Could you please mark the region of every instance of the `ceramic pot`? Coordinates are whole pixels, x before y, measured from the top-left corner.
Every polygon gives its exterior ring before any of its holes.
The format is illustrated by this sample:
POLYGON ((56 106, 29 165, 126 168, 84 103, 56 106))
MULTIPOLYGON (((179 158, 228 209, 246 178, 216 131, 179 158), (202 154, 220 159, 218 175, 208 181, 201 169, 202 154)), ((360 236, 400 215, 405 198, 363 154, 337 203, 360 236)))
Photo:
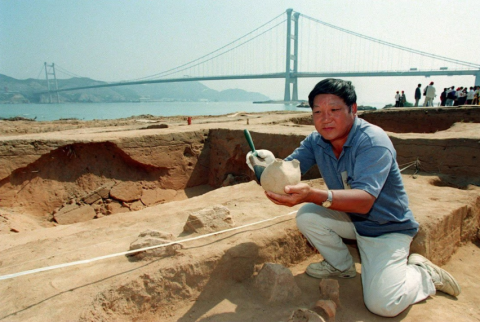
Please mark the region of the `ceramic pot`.
POLYGON ((276 158, 274 162, 268 165, 263 172, 260 179, 261 186, 265 189, 263 190, 274 192, 280 194, 286 194, 284 190, 286 185, 293 185, 298 184, 301 180, 300 162, 295 159, 291 161, 285 161, 281 159, 276 158))

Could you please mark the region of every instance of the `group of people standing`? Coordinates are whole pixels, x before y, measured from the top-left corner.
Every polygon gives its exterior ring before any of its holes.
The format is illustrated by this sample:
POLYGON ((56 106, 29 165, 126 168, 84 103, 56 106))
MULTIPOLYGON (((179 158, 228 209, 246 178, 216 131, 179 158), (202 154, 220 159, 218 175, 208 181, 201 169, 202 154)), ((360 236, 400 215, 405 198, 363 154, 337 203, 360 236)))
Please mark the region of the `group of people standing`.
POLYGON ((454 85, 449 88, 445 88, 441 94, 440 98, 441 102, 441 106, 449 106, 472 105, 479 105, 480 90, 480 86, 472 86, 468 88, 466 87, 457 87, 456 90, 454 85))
MULTIPOLYGON (((440 96, 441 106, 449 106, 472 105, 480 105, 480 86, 462 87, 455 88, 455 86, 451 86, 450 88, 444 88, 444 89, 440 96)), ((422 95, 425 97, 423 107, 433 106, 433 101, 436 96, 436 91, 433 80, 428 86, 426 86, 422 92, 421 88, 422 84, 418 84, 414 94, 415 102, 414 107, 418 107, 418 105, 422 95)), ((395 107, 404 107, 406 103, 406 97, 403 90, 401 95, 397 90, 395 97, 395 107)))

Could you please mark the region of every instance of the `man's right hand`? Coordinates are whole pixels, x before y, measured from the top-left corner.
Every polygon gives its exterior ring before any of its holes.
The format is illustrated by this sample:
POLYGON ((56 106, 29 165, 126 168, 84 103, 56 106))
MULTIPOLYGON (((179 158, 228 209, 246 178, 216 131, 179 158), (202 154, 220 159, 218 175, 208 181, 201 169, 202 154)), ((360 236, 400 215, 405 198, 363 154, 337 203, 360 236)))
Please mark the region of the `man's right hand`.
POLYGON ((269 191, 265 191, 266 196, 273 202, 278 205, 281 205, 291 207, 301 203, 308 202, 312 202, 311 199, 315 189, 314 189, 307 184, 300 182, 299 184, 293 185, 287 185, 285 188, 285 194, 279 194, 269 191))
POLYGON ((246 160, 246 162, 249 167, 253 172, 254 170, 253 165, 258 165, 259 166, 265 167, 274 162, 275 161, 275 157, 273 153, 271 151, 267 150, 256 150, 256 155, 254 155, 251 151, 247 153, 246 160), (250 160, 251 155, 252 156, 254 160, 254 164, 250 161, 250 160))

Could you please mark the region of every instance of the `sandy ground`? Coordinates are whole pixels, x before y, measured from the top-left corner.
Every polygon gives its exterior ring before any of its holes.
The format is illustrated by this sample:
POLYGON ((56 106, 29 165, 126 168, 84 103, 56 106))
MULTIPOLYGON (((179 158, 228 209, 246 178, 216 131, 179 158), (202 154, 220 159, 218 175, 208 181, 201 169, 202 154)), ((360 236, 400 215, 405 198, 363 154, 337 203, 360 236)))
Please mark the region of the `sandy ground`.
MULTIPOLYGON (((352 322, 369 321, 406 321, 410 322, 423 321, 450 321, 463 322, 480 321, 480 296, 477 291, 480 286, 480 274, 478 268, 478 262, 480 258, 479 244, 469 244, 461 248, 444 268, 457 278, 462 288, 462 294, 456 299, 439 291, 435 296, 414 305, 396 317, 392 318, 386 318, 378 316, 369 312, 363 303, 361 280, 361 265, 358 252, 354 244, 349 246, 356 262, 357 276, 352 279, 338 279, 340 286, 340 298, 342 306, 337 310, 336 321, 352 322)), ((267 305, 252 301, 251 291, 243 285, 236 285, 227 290, 222 290, 223 296, 219 299, 210 300, 199 297, 194 303, 179 310, 170 318, 164 321, 239 321, 286 321, 284 306, 267 305), (200 319, 191 318, 199 312, 202 312, 200 319)), ((314 305, 316 300, 320 299, 319 280, 308 276, 304 272, 307 266, 313 261, 319 261, 323 258, 319 254, 306 261, 290 268, 295 277, 295 281, 302 289, 302 301, 297 307, 311 309, 314 305)))
MULTIPOLYGON (((133 262, 124 256, 81 265, 22 276, 0 281, 0 321, 268 321, 287 321, 290 313, 296 308, 311 308, 319 298, 319 281, 306 275, 303 271, 310 262, 322 260, 319 254, 289 266, 303 295, 290 303, 268 304, 261 301, 252 286, 255 274, 241 282, 225 279, 219 283, 215 274, 204 278, 202 291, 196 292, 192 286, 189 294, 163 293, 161 310, 151 303, 156 299, 145 293, 141 283, 166 284, 168 277, 154 277, 169 272, 169 266, 190 267, 200 270, 208 268, 195 265, 198 258, 217 257, 228 253, 229 248, 254 242, 260 247, 267 246, 270 233, 296 229, 291 216, 250 228, 188 244, 174 259, 133 262), (139 310, 134 313, 130 302, 135 302, 139 310), (176 299, 168 304, 169 296, 176 299)), ((57 226, 15 208, 0 209, 1 244, 0 275, 12 273, 125 251, 140 231, 153 228, 166 230, 177 236, 181 236, 187 209, 196 209, 216 204, 227 205, 231 210, 238 226, 288 213, 294 209, 277 206, 268 201, 256 183, 250 182, 211 191, 205 187, 181 195, 176 201, 144 209, 134 213, 120 214, 73 225, 57 226)), ((370 313, 363 304, 361 281, 361 264, 355 243, 350 242, 349 246, 356 262, 357 277, 347 280, 339 279, 341 306, 337 312, 336 321, 450 321, 461 322, 480 321, 480 269, 480 243, 467 243, 459 248, 444 268, 457 278, 462 288, 462 294, 456 298, 440 293, 411 307, 395 318, 383 318, 370 313)), ((133 134, 148 125, 165 123, 172 127, 185 127, 186 117, 158 118, 143 116, 138 118, 98 121, 58 121, 52 122, 4 121, 0 123, 0 136, 16 138, 35 136, 55 137, 56 132, 79 131, 83 133, 129 131, 133 134)), ((407 192, 412 195, 425 194, 427 200, 421 206, 426 207, 435 200, 454 198, 455 194, 478 195, 478 189, 455 192, 447 187, 429 187, 427 182, 413 181, 411 175, 404 178, 408 181, 407 192)), ((246 114, 240 112, 233 115, 213 117, 195 117, 194 122, 205 125, 229 122, 246 114)), ((175 273, 170 276, 172 281, 189 284, 175 273)), ((271 122, 282 116, 272 112, 271 122)), ((257 273, 262 266, 255 264, 253 272, 257 273)), ((217 272, 230 274, 227 268, 217 272)), ((250 114, 251 121, 260 115, 250 114)), ((263 113, 262 118, 269 117, 269 113, 263 113)), ((450 132, 460 131, 457 127, 450 132)))

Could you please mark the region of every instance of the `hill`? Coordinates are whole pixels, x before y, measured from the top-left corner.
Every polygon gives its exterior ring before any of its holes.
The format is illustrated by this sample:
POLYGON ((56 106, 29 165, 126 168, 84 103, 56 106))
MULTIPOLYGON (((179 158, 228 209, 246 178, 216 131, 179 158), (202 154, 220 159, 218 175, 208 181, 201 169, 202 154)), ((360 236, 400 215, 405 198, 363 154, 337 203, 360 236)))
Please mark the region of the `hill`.
MULTIPOLYGON (((154 84, 132 85, 87 89, 64 92, 59 93, 60 102, 84 103, 99 102, 128 102, 151 101, 247 101, 268 100, 269 98, 262 94, 253 92, 249 92, 239 89, 230 89, 222 91, 216 91, 206 86, 199 82, 194 81, 190 82, 154 84)), ((46 80, 32 79, 20 80, 4 75, 0 74, 0 103, 8 104, 17 103, 45 103, 49 102, 49 94, 38 94, 48 90, 46 80)), ((65 88, 80 87, 96 85, 107 84, 106 82, 94 80, 89 78, 57 79, 59 89, 65 88)))

